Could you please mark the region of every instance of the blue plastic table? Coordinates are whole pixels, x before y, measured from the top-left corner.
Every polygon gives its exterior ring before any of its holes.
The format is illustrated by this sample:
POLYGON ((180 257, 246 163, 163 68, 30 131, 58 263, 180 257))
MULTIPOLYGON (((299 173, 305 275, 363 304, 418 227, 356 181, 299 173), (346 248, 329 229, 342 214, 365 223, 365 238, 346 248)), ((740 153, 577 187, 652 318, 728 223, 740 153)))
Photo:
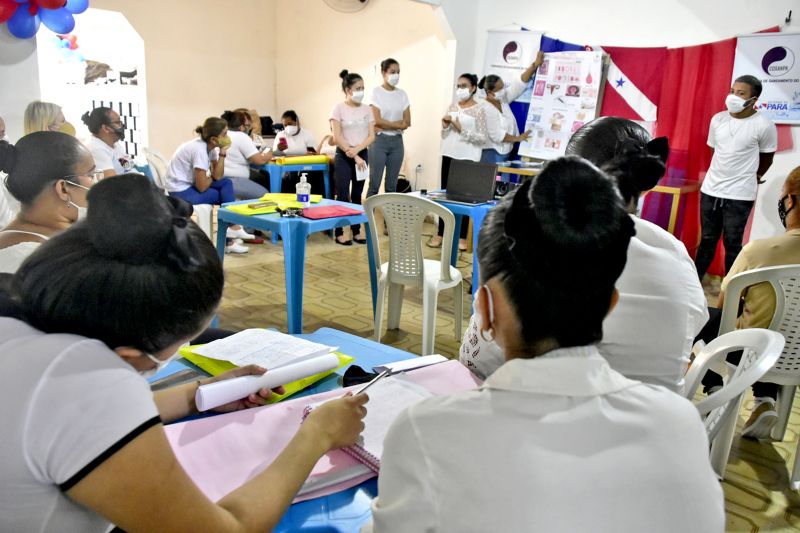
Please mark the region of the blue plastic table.
POLYGON ((254 168, 265 170, 269 173, 270 179, 270 192, 276 193, 280 193, 282 184, 283 175, 287 172, 298 172, 323 171, 324 197, 329 199, 331 198, 329 168, 329 163, 301 164, 295 164, 283 165, 272 162, 263 165, 255 165, 254 168))
MULTIPOLYGON (((273 531, 280 533, 287 533, 301 531, 312 533, 356 533, 371 515, 370 506, 371 501, 377 494, 377 479, 373 478, 355 487, 327 496, 294 504, 289 508, 281 521, 273 531)), ((329 328, 321 328, 313 333, 296 336, 315 342, 339 347, 340 351, 355 358, 352 364, 356 364, 367 370, 377 365, 404 360, 415 357, 412 353, 407 352, 350 334, 329 328)), ((294 398, 341 388, 341 377, 350 365, 338 370, 332 375, 292 397, 294 398)), ((185 359, 181 358, 171 363, 149 381, 157 380, 187 368, 200 369, 185 359)))
MULTIPOLYGON (((368 220, 360 205, 324 199, 318 205, 339 205, 359 211, 363 214, 357 215, 314 220, 298 217, 282 217, 276 213, 261 215, 242 215, 224 208, 228 205, 252 202, 248 200, 224 204, 218 211, 217 248, 221 261, 224 261, 225 237, 228 226, 238 224, 255 229, 271 231, 274 236, 280 235, 283 241, 288 325, 288 332, 292 334, 302 333, 302 305, 305 251, 307 236, 312 233, 361 223, 368 224, 368 220)), ((375 265, 369 260, 370 278, 373 306, 374 311, 377 294, 377 279, 375 265)), ((366 233, 368 252, 368 257, 372 257, 372 241, 368 227, 366 233)))

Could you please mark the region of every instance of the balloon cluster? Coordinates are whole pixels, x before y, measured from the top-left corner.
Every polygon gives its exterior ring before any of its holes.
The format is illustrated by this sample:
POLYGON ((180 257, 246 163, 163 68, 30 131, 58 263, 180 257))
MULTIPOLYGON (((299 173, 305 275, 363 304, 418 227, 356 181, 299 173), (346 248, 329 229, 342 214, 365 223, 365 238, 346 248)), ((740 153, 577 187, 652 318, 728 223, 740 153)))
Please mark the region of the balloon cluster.
POLYGON ((26 39, 33 37, 38 31, 41 23, 57 34, 68 34, 74 29, 75 23, 73 15, 83 13, 89 6, 89 0, 0 0, 0 24, 6 22, 9 32, 17 38, 26 39))

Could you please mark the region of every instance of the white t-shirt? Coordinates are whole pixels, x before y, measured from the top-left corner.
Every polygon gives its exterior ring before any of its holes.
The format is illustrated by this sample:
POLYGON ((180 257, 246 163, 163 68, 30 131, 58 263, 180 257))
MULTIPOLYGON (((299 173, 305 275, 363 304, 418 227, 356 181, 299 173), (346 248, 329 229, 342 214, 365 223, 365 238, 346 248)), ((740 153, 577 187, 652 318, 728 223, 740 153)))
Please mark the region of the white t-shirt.
POLYGON ((308 148, 316 150, 316 146, 314 136, 308 129, 301 127, 296 135, 289 135, 285 130, 278 133, 275 138, 273 146, 273 151, 277 151, 281 140, 286 140, 287 148, 283 150, 286 155, 305 155, 309 153, 308 148))
MULTIPOLYGON (((684 379, 694 339, 708 320, 707 302, 693 262, 680 241, 658 226, 633 216, 637 236, 630 240, 626 266, 616 284, 620 296, 618 304, 603 322, 603 339, 598 349, 615 370, 631 379, 664 386, 678 393, 683 394, 684 379)), ((505 357, 498 345, 481 338, 473 315, 465 333, 460 352, 460 361, 477 375, 484 378, 490 375, 505 362, 505 357)))
POLYGON ((504 81, 504 90, 501 94, 499 100, 503 111, 498 111, 496 107, 484 99, 482 102, 486 107, 487 133, 488 138, 483 148, 488 149, 494 149, 500 154, 507 154, 512 151, 514 143, 507 143, 503 142, 505 135, 515 136, 519 135, 518 124, 509 104, 517 99, 527 88, 527 83, 523 82, 520 77, 514 77, 509 81, 504 81))
POLYGON ((755 175, 759 165, 759 153, 774 153, 777 149, 777 130, 774 123, 759 113, 743 119, 733 118, 728 111, 722 111, 712 117, 707 142, 708 146, 714 149, 714 154, 708 171, 702 184, 701 191, 706 194, 720 198, 739 200, 756 200, 758 183, 755 175))
POLYGON ((65 492, 131 440, 161 421, 147 381, 101 342, 69 334, 45 334, 15 319, 0 318, 0 416, 3 423, 3 436, 0 445, 0 531, 34 531, 46 533, 86 533, 106 531, 110 524, 106 519, 77 504, 65 496, 65 492))
POLYGON ((373 531, 398 533, 491 532, 574 532, 723 533, 725 526, 724 496, 710 464, 706 432, 696 408, 687 400, 661 387, 631 381, 610 368, 593 346, 556 350, 533 359, 514 359, 504 364, 478 389, 427 399, 401 413, 388 431, 381 460, 378 497, 373 503, 373 531))
MULTIPOLYGON (((410 105, 408 97, 405 91, 399 88, 389 91, 381 86, 377 86, 372 91, 369 102, 371 106, 379 109, 381 118, 384 120, 393 122, 402 120, 404 112, 410 105)), ((394 135, 403 134, 402 130, 380 130, 379 133, 383 135, 394 135)))
POLYGON ((92 136, 86 143, 86 146, 92 154, 94 161, 97 170, 103 171, 112 170, 118 175, 135 170, 133 157, 125 153, 124 145, 118 141, 112 147, 107 144, 96 136, 92 136))
POLYGON ((207 143, 201 139, 197 138, 183 143, 174 153, 170 161, 167 173, 166 188, 167 192, 181 192, 195 185, 194 169, 199 169, 208 173, 210 169, 210 162, 218 159, 218 149, 216 148, 209 152, 207 143))
POLYGON ((374 123, 374 116, 371 107, 367 105, 361 104, 357 106, 351 106, 344 102, 340 102, 331 110, 330 120, 334 120, 339 121, 343 138, 346 144, 353 147, 361 145, 369 136, 370 123, 374 123))
POLYGON ((231 145, 227 151, 224 176, 238 178, 249 178, 250 174, 250 164, 247 159, 260 152, 254 142, 245 132, 229 130, 228 135, 231 140, 231 145))

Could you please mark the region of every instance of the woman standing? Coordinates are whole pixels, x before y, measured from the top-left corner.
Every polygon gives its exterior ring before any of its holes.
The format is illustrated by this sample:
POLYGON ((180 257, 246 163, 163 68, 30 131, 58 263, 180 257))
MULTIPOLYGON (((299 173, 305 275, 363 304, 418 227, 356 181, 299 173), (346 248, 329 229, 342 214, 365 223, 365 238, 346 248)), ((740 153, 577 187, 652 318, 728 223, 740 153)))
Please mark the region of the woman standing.
MULTIPOLYGON (((330 121, 337 148, 334 164, 335 168, 336 200, 361 204, 361 198, 368 165, 368 148, 375 139, 375 118, 370 107, 362 104, 364 97, 364 81, 360 75, 343 70, 340 74, 342 81, 342 89, 346 97, 344 102, 338 103, 331 112, 330 121)), ((342 228, 335 228, 335 243, 348 246, 354 241, 360 244, 366 244, 366 239, 360 237, 360 225, 352 225, 353 240, 348 240, 344 237, 342 228)))
MULTIPOLYGON (((447 187, 450 164, 453 159, 466 160, 477 162, 481 159, 482 146, 487 142, 486 113, 484 106, 478 103, 474 97, 477 90, 477 75, 466 73, 458 77, 456 92, 458 102, 448 108, 448 112, 442 119, 442 149, 441 184, 443 190, 447 187)), ((436 248, 441 247, 444 230, 444 224, 440 219, 437 235, 428 242, 428 246, 436 248)), ((459 250, 466 250, 466 238, 468 226, 462 222, 459 243, 459 250)))
POLYGON ((395 192, 398 178, 404 157, 403 131, 410 127, 411 119, 410 104, 406 92, 398 87, 400 72, 399 63, 394 59, 388 58, 380 63, 384 81, 382 85, 374 88, 371 95, 370 102, 374 116, 377 133, 376 140, 369 149, 370 155, 370 180, 367 197, 377 194, 381 185, 382 178, 385 168, 386 174, 385 192, 395 192))
POLYGON ((482 78, 478 86, 486 92, 487 124, 488 141, 484 146, 480 162, 497 163, 508 160, 509 155, 513 149, 514 143, 526 141, 530 135, 529 130, 520 135, 516 119, 510 107, 510 103, 516 100, 525 90, 529 81, 538 68, 543 62, 543 52, 539 51, 535 61, 516 79, 512 79, 507 87, 502 78, 491 74, 482 78))
MULTIPOLYGON (((194 205, 203 204, 219 205, 236 200, 232 181, 224 176, 224 163, 231 140, 227 135, 228 129, 226 121, 221 118, 210 117, 195 130, 201 137, 186 142, 177 149, 170 162, 167 173, 166 189, 170 195, 180 198, 194 205)), ((251 240, 255 237, 244 231, 239 224, 228 228, 226 237, 230 239, 240 239, 251 240)), ((226 247, 226 251, 233 253, 246 253, 249 249, 235 241, 226 247)))

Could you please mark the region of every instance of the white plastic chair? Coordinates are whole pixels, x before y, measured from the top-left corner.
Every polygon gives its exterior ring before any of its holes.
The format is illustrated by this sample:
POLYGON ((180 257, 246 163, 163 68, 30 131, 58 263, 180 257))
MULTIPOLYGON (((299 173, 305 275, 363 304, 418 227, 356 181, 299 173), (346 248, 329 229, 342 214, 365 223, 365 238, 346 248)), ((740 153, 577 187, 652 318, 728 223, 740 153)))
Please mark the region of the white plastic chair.
MULTIPOLYGON (((158 187, 166 192, 166 184, 168 164, 164 157, 156 151, 145 148, 144 150, 147 161, 152 171, 154 183, 158 187)), ((215 240, 212 235, 213 229, 213 205, 209 204, 199 204, 193 206, 197 224, 210 239, 215 242, 215 240)))
POLYGON ((409 194, 390 193, 376 195, 366 199, 364 205, 374 246, 372 260, 380 273, 375 314, 375 340, 380 341, 383 323, 383 303, 387 285, 389 290, 388 319, 388 329, 395 329, 399 327, 405 285, 417 286, 423 289, 423 318, 422 355, 434 354, 435 325, 438 293, 443 290, 453 289, 454 307, 455 337, 460 340, 462 333, 463 304, 462 275, 457 269, 449 264, 455 223, 454 216, 449 210, 433 201, 409 194), (422 248, 422 227, 425 218, 431 212, 445 221, 440 261, 424 259, 422 248), (389 235, 389 261, 381 264, 380 251, 375 213, 377 208, 381 208, 389 235))
POLYGON ((732 331, 720 336, 704 347, 695 358, 689 371, 686 375, 686 395, 691 401, 706 372, 718 363, 724 362, 728 354, 737 350, 744 351, 740 362, 734 369, 732 374, 722 388, 695 405, 701 415, 707 415, 704 421, 711 446, 711 463, 719 478, 723 480, 732 442, 733 431, 744 396, 749 387, 764 376, 780 357, 784 344, 783 336, 779 333, 764 329, 755 328, 732 331))

